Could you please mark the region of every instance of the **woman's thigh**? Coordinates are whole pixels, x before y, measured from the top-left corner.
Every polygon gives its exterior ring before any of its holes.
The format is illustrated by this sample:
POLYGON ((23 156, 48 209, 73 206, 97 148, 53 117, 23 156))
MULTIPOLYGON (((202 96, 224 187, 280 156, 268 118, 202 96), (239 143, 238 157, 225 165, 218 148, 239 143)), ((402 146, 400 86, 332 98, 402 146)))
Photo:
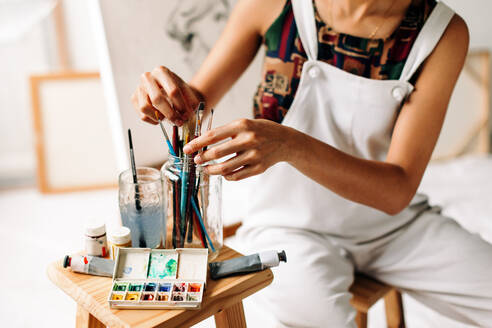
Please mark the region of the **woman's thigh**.
POLYGON ((355 327, 354 319, 355 313, 349 302, 351 295, 348 290, 353 280, 353 267, 351 262, 345 257, 342 249, 335 245, 326 237, 309 231, 286 228, 251 228, 238 230, 237 241, 241 251, 248 253, 253 253, 264 250, 286 250, 287 262, 274 269, 274 278, 273 283, 255 296, 255 302, 274 316, 277 326, 292 327, 355 327))
POLYGON ((411 224, 397 237, 377 252, 365 271, 383 281, 402 289, 410 295, 424 303, 428 306, 447 316, 466 323, 482 326, 490 326, 492 319, 492 246, 479 237, 466 231, 453 220, 436 213, 425 213, 411 224))

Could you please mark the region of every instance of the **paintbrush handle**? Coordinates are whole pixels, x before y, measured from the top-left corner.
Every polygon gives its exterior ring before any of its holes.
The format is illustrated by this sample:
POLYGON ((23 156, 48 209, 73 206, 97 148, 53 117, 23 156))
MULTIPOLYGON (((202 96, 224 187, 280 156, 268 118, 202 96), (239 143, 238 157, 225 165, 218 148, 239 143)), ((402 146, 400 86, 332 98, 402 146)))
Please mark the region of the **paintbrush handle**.
POLYGON ((131 131, 132 130, 128 129, 128 135, 129 147, 131 166, 132 173, 133 177, 133 181, 135 185, 135 202, 136 210, 139 211, 142 209, 140 202, 139 190, 138 183, 137 173, 135 161, 131 131))
POLYGON ((192 198, 191 201, 193 208, 198 218, 200 225, 211 248, 214 253, 215 251, 215 249, 211 240, 205 228, 204 223, 201 216, 200 212, 194 198, 192 198))
POLYGON ((172 155, 175 157, 177 157, 176 153, 173 148, 173 147, 170 142, 169 139, 166 139, 167 144, 169 149, 169 151, 171 154, 172 155))
POLYGON ((186 211, 187 190, 189 172, 188 173, 183 170, 181 175, 181 179, 182 183, 181 184, 181 192, 180 209, 180 213, 182 217, 185 217, 186 211))

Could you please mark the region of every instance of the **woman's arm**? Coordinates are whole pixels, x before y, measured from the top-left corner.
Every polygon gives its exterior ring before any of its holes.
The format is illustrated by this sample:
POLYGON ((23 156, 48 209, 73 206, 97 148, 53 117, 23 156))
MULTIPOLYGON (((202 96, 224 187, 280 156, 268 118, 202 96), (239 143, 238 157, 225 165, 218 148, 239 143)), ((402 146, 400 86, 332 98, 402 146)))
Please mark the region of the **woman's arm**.
POLYGON ((451 94, 464 63, 468 47, 469 34, 465 23, 459 16, 454 16, 442 38, 434 51, 425 62, 415 86, 415 90, 404 105, 399 115, 394 129, 388 154, 385 162, 369 161, 350 156, 305 135, 295 137, 291 139, 293 152, 288 161, 300 171, 344 197, 379 209, 391 214, 396 214, 408 205, 415 193, 430 159, 441 129, 451 94), (317 156, 322 157, 327 165, 313 165, 317 156))
POLYGON ((376 208, 390 214, 396 214, 406 207, 416 192, 439 135, 452 91, 463 66, 467 51, 469 38, 466 24, 460 17, 455 15, 436 48, 425 62, 415 86, 415 90, 404 105, 396 122, 389 151, 385 162, 361 159, 347 154, 296 130, 266 120, 242 120, 207 133, 191 142, 185 151, 191 153, 205 145, 212 144, 225 138, 232 137, 231 141, 222 144, 203 153, 196 161, 201 163, 233 153, 238 155, 223 163, 209 166, 207 170, 211 173, 222 174, 229 180, 237 180, 260 173, 277 162, 286 161, 307 176, 345 198, 376 208))
POLYGON ((236 81, 252 61, 261 43, 262 35, 278 14, 284 1, 280 0, 239 0, 235 6, 224 30, 199 70, 188 85, 168 68, 160 65, 151 72, 146 72, 142 74, 140 83, 132 97, 132 101, 143 121, 156 125, 155 111, 158 110, 160 119, 168 118, 174 124, 180 125, 190 117, 200 101, 205 101, 208 109, 215 106, 222 97, 236 81))

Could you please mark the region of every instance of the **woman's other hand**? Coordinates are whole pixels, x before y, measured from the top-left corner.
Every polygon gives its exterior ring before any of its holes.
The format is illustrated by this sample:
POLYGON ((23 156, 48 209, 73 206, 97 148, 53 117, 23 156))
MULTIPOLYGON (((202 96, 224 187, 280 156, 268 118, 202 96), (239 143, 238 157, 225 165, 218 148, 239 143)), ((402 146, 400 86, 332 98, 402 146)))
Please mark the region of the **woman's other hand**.
POLYGON ((289 148, 287 144, 292 135, 292 129, 277 123, 268 120, 258 119, 253 120, 247 119, 240 119, 231 123, 209 131, 205 133, 201 136, 193 140, 184 147, 184 152, 188 154, 194 153, 205 147, 230 138, 230 139, 197 155, 194 160, 198 164, 202 164, 213 160, 217 160, 228 155, 235 154, 233 157, 221 163, 205 166, 205 172, 211 174, 222 175, 228 180, 239 180, 262 173, 271 166, 279 162, 288 160, 289 148))
POLYGON ((163 66, 158 66, 151 72, 146 72, 141 75, 140 82, 131 98, 132 103, 143 121, 153 124, 157 124, 156 113, 160 120, 167 119, 176 125, 181 126, 190 117, 202 98, 198 91, 194 89, 169 69, 163 66))

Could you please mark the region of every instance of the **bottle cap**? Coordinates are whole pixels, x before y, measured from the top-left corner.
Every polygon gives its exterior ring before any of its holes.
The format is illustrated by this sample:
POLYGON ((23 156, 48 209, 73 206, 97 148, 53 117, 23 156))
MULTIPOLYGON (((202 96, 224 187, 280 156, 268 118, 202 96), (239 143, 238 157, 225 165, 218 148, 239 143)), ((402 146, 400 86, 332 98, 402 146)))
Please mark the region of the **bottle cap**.
POLYGON ((131 242, 131 232, 129 228, 127 227, 121 226, 110 231, 109 234, 108 238, 111 243, 117 245, 122 245, 131 242))
POLYGON ((94 237, 103 235, 107 232, 106 231, 105 225, 103 221, 96 219, 91 219, 86 222, 85 229, 85 233, 87 236, 94 237))

